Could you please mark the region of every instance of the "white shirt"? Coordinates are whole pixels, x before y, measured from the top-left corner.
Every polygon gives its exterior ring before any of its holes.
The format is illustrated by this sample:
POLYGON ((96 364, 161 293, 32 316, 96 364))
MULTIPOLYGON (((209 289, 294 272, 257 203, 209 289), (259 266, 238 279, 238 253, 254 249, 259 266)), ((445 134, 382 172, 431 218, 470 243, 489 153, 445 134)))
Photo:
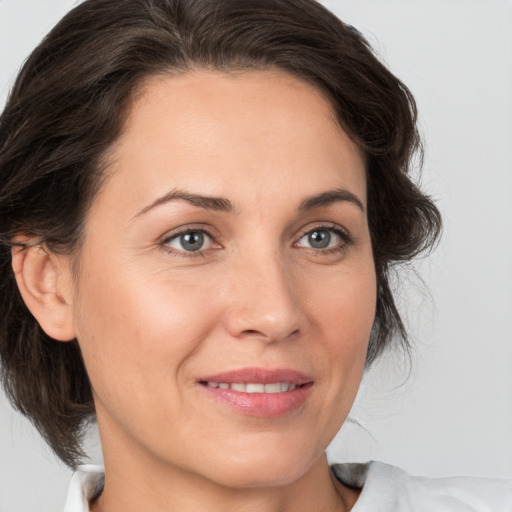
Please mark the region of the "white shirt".
POLYGON ((332 466, 333 472, 342 483, 350 486, 362 488, 362 492, 351 512, 512 512, 512 480, 505 480, 467 477, 431 478, 411 476, 399 468, 380 462, 372 462, 367 464, 336 464, 332 466))
MULTIPOLYGON (((463 477, 441 478, 430 478, 410 476, 399 468, 380 462, 372 462, 365 464, 336 464, 332 466, 332 471, 341 482, 352 487, 362 488, 361 495, 351 512, 512 512, 512 481, 505 480, 463 477)), ((103 486, 104 478, 103 469, 97 466, 88 465, 79 467, 73 475, 66 503, 63 512, 89 512, 88 501, 99 494, 103 486)))

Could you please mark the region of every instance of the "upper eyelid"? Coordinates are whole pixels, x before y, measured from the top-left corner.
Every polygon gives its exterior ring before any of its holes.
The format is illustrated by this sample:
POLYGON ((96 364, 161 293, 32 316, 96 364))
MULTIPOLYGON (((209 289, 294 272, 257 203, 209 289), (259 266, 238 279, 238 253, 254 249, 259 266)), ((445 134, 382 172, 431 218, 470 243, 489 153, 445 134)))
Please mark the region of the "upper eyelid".
POLYGON ((219 243, 219 236, 215 233, 213 229, 208 226, 201 224, 196 225, 187 225, 173 229, 173 230, 166 232, 163 236, 159 237, 159 243, 164 244, 165 242, 187 233, 196 231, 203 232, 209 236, 215 241, 219 243))
MULTIPOLYGON (((203 232, 212 239, 213 242, 221 246, 223 245, 223 238, 218 231, 208 225, 199 223, 197 224, 186 224, 169 231, 159 238, 158 245, 164 245, 179 236, 193 231, 198 231, 203 232)), ((350 242, 353 241, 353 237, 346 228, 337 223, 330 221, 318 221, 309 224, 301 229, 292 239, 292 245, 296 244, 299 240, 315 229, 325 229, 337 232, 343 237, 346 242, 350 242)))
POLYGON ((309 233, 317 229, 323 229, 335 231, 341 233, 344 237, 348 238, 352 238, 348 230, 342 226, 338 224, 329 222, 319 222, 312 226, 305 228, 301 229, 301 234, 298 239, 302 238, 309 233))
POLYGON ((179 231, 167 232, 164 236, 159 239, 158 244, 159 249, 169 254, 190 259, 191 258, 197 258, 204 257, 208 251, 212 250, 212 247, 207 248, 194 251, 188 251, 184 249, 178 249, 174 247, 171 247, 170 243, 179 237, 187 233, 194 232, 201 232, 207 235, 211 240, 213 244, 218 244, 220 245, 215 236, 211 233, 209 229, 205 228, 204 225, 200 227, 195 227, 190 225, 188 226, 183 226, 183 229, 175 228, 179 231))

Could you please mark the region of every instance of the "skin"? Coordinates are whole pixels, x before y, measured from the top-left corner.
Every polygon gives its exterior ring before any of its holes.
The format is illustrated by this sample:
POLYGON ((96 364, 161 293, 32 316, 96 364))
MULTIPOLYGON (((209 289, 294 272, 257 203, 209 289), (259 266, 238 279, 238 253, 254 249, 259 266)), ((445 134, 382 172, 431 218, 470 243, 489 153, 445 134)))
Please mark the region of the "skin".
POLYGON ((72 275, 70 257, 52 255, 50 263, 66 329, 61 338, 77 336, 92 385, 106 468, 106 484, 102 497, 90 506, 93 511, 260 511, 350 511, 359 493, 332 480, 324 451, 347 417, 363 374, 368 341, 375 313, 376 281, 367 217, 365 169, 363 155, 336 122, 330 105, 315 88, 286 74, 269 70, 227 74, 195 70, 184 75, 149 78, 136 96, 124 131, 110 153, 109 176, 87 215, 77 277, 72 275), (212 398, 197 381, 198 377, 250 366, 296 369, 311 377, 313 384, 305 403, 290 413, 273 418, 249 417, 212 398), (177 190, 229 200, 232 210, 219 211, 194 205, 182 199, 162 200, 167 193, 177 190), (175 234, 186 229, 208 230, 202 250, 185 251, 175 234), (338 198, 307 209, 299 209, 307 198, 333 190, 349 192, 356 200, 338 198), (320 249, 312 247, 308 234, 317 229, 332 236, 330 246, 320 249))

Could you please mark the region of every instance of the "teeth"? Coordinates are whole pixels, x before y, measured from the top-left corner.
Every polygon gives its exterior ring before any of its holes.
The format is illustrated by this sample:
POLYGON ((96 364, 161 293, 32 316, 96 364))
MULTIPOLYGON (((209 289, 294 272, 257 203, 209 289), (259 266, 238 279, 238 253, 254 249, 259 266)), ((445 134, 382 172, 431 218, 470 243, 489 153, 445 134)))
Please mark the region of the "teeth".
POLYGON ((277 393, 281 391, 281 384, 279 383, 271 383, 269 384, 265 384, 264 388, 264 392, 267 393, 277 393))
POLYGON ((297 388, 297 384, 292 384, 288 382, 279 382, 266 384, 260 383, 227 383, 211 382, 207 382, 207 386, 212 388, 229 389, 239 392, 251 393, 268 393, 268 394, 291 391, 297 388))
POLYGON ((265 385, 261 384, 247 383, 246 386, 246 393, 264 393, 265 391, 265 385))

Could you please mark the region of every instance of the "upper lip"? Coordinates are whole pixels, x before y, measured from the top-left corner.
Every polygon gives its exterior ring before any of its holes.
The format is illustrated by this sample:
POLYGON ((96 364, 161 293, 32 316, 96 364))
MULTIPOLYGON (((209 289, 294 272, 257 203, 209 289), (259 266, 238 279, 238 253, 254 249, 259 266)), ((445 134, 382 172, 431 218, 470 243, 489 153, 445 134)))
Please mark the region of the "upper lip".
POLYGON ((247 367, 205 376, 198 379, 198 382, 236 383, 258 383, 267 384, 279 382, 287 382, 293 384, 300 385, 308 383, 313 380, 303 373, 292 369, 271 369, 256 367, 247 367))

